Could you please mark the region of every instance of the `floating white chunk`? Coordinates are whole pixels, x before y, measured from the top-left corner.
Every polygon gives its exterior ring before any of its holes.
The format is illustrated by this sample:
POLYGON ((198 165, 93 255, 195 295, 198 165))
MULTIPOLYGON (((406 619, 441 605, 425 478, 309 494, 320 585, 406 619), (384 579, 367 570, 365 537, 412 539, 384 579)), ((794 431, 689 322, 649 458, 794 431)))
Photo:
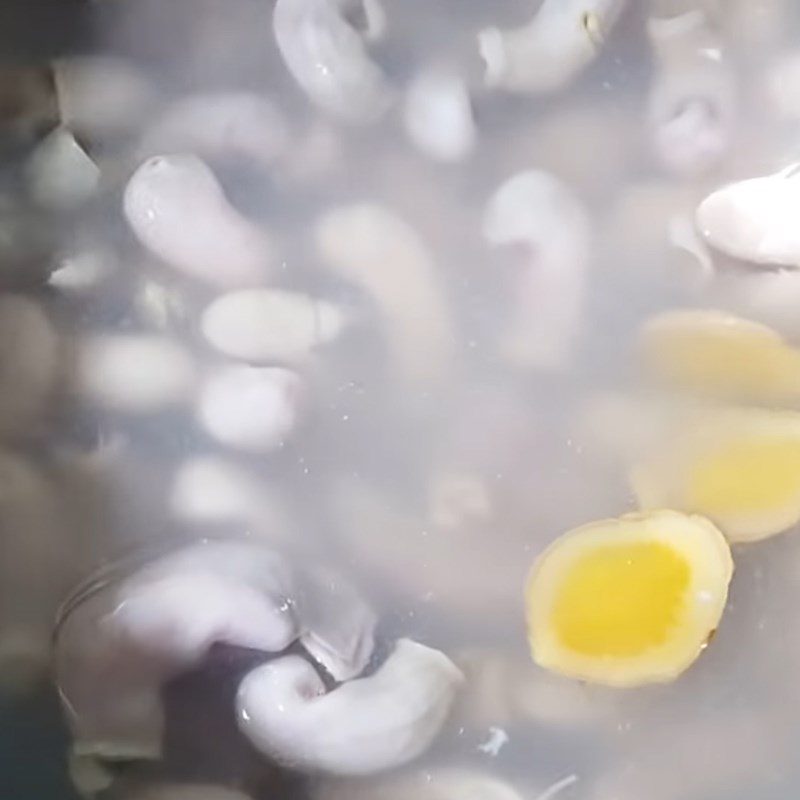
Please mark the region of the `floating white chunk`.
POLYGON ((712 193, 701 202, 697 210, 695 220, 700 233, 712 247, 730 256, 747 261, 767 265, 800 266, 800 228, 797 224, 797 209, 800 205, 800 165, 793 165, 772 175, 745 180, 727 185, 712 193))
POLYGON ((478 37, 479 51, 486 65, 485 79, 488 85, 516 92, 544 93, 554 91, 569 83, 594 59, 625 5, 624 0, 544 0, 528 24, 514 29, 503 30, 493 27, 481 31, 478 37))
POLYGON ((399 641, 386 662, 371 676, 344 683, 327 694, 321 680, 309 663, 297 656, 284 657, 257 668, 244 677, 237 695, 237 712, 240 728, 256 747, 270 757, 297 768, 319 770, 340 774, 366 774, 401 765, 423 753, 434 740, 446 718, 463 676, 447 657, 440 652, 406 639, 399 641))
POLYGON ((532 170, 517 174, 501 185, 488 202, 483 221, 483 235, 491 246, 519 246, 525 259, 508 326, 500 346, 503 354, 510 362, 524 368, 562 369, 569 359, 579 330, 584 303, 586 275, 590 254, 591 237, 589 220, 582 206, 561 181, 548 173, 532 170))
POLYGON ((204 158, 242 157, 262 166, 269 166, 288 144, 288 132, 285 120, 271 100, 254 93, 242 92, 223 93, 205 93, 190 95, 179 100, 168 108, 146 133, 140 149, 146 155, 169 152, 192 152, 204 158))
POLYGON ((348 20, 346 14, 352 4, 349 0, 276 0, 273 18, 273 28, 278 48, 290 73, 314 104, 349 122, 369 122, 380 116, 389 107, 390 93, 384 74, 368 54, 363 40, 375 37, 386 23, 377 0, 361 3, 368 27, 364 32, 357 30, 348 20))
POLYGON ((60 59, 55 62, 54 70, 61 121, 69 128, 94 139, 107 137, 139 128, 154 100, 152 86, 134 64, 121 58, 106 56, 81 56, 60 59))
POLYGON ((730 146, 734 124, 735 80, 725 55, 720 37, 713 32, 703 11, 695 9, 684 14, 669 18, 652 18, 648 24, 648 32, 656 61, 656 69, 648 103, 648 117, 653 149, 666 168, 680 175, 689 175, 703 172, 718 164, 730 146))
POLYGON ((316 349, 332 341, 339 335, 345 324, 344 314, 336 305, 299 293, 275 289, 253 289, 228 293, 214 301, 202 312, 201 327, 204 337, 219 351, 229 356, 260 364, 279 362, 295 363, 307 360, 316 349))
POLYGON ((26 166, 26 172, 32 197, 41 206, 57 210, 65 210, 79 205, 89 199, 95 191, 100 177, 100 170, 67 129, 59 127, 46 136, 32 154, 26 166))
POLYGON ((19 295, 7 294, 0 297, 0 432, 15 437, 24 438, 45 414, 57 388, 60 369, 61 350, 56 332, 41 306, 33 300, 19 295))
POLYGON ((221 368, 209 376, 201 389, 198 401, 197 417, 204 429, 221 443, 240 450, 257 453, 270 451, 282 447, 294 431, 302 411, 304 388, 302 380, 295 372, 279 367, 254 367, 243 365, 233 365, 221 368))
POLYGON ((413 80, 406 94, 403 119, 406 131, 414 145, 424 154, 435 160, 449 162, 461 161, 474 149, 476 132, 468 90, 463 81, 454 75, 433 71, 422 73, 413 80))
POLYGON ((455 346, 455 334, 451 311, 445 300, 444 291, 428 248, 408 223, 381 205, 362 203, 331 210, 319 220, 316 230, 317 247, 326 264, 338 275, 363 290, 373 301, 382 315, 391 354, 400 377, 412 384, 429 384, 444 381, 451 370, 455 346))
POLYGON ((102 408, 129 413, 152 413, 188 400, 194 385, 195 372, 193 361, 185 350, 175 342, 161 336, 132 334, 128 335, 102 334, 84 337, 78 343, 76 384, 78 392, 102 408))
POLYGON ((75 597, 56 630, 55 647, 56 681, 79 753, 152 758, 160 754, 163 719, 159 690, 164 682, 202 660, 212 643, 219 642, 277 652, 287 647, 298 631, 289 600, 294 590, 288 566, 273 552, 248 541, 209 541, 190 545, 149 562, 137 570, 127 573, 123 564, 105 571, 75 597))
POLYGON ((263 229, 247 219, 230 204, 215 176, 206 164, 195 156, 178 154, 159 156, 148 159, 137 169, 126 186, 123 203, 125 215, 131 228, 143 245, 168 264, 194 278, 216 286, 233 287, 259 283, 268 275, 272 259, 272 247, 263 229))

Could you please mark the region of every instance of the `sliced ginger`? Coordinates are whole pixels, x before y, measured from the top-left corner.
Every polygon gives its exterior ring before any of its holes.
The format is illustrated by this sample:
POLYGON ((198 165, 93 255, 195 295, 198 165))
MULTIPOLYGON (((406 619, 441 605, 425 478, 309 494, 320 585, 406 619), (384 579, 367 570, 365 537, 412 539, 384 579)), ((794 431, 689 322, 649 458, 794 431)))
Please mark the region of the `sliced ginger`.
POLYGON ((529 638, 533 658, 541 666, 568 676, 614 686, 628 686, 673 680, 697 658, 720 620, 733 568, 729 547, 719 530, 708 520, 671 511, 657 511, 591 523, 563 534, 537 559, 527 581, 526 598, 529 638))
POLYGON ((785 531, 800 521, 800 413, 759 409, 711 409, 678 432, 664 439, 648 458, 632 471, 632 483, 641 507, 647 509, 668 506, 685 512, 705 515, 716 523, 731 542, 754 541, 785 531))
POLYGON ((787 343, 777 332, 766 326, 719 311, 705 310, 681 310, 662 313, 650 320, 643 328, 640 339, 642 360, 648 373, 665 385, 698 393, 731 399, 761 402, 788 402, 800 400, 800 351, 787 343))

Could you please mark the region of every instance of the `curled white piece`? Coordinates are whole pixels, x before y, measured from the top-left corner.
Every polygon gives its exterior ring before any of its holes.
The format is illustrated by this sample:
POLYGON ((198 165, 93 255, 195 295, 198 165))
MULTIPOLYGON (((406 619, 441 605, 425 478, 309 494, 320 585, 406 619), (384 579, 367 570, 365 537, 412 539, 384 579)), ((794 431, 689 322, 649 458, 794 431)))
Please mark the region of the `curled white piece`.
POLYGON ((287 146, 289 139, 286 121, 275 105, 267 98, 251 92, 222 92, 218 93, 200 93, 187 96, 175 102, 155 121, 145 134, 139 150, 144 157, 161 153, 190 152, 209 159, 237 156, 257 165, 269 167, 287 146))
POLYGON ((651 18, 648 23, 648 33, 657 64, 648 104, 648 122, 653 149, 664 166, 678 175, 690 175, 704 172, 718 164, 728 150, 731 143, 735 112, 735 80, 725 55, 720 37, 711 29, 703 10, 695 9, 681 15, 668 18, 651 18))
POLYGON ((283 363, 294 364, 308 360, 316 350, 338 337, 347 321, 343 311, 336 305, 301 293, 276 289, 253 289, 227 293, 216 299, 204 310, 201 320, 201 330, 208 342, 224 355, 257 364, 283 363))
POLYGON ((303 627, 300 641, 310 655, 339 683, 357 677, 367 666, 374 650, 377 616, 370 606, 352 584, 330 570, 317 569, 306 573, 306 580, 301 586, 296 603, 303 627))
POLYGON ((579 331, 585 296, 586 273, 590 257, 591 234, 589 218, 580 203, 560 180, 545 172, 531 170, 514 175, 499 187, 488 202, 483 219, 483 236, 492 247, 513 246, 520 249, 525 260, 514 296, 514 307, 500 345, 502 355, 520 368, 561 369, 568 362, 579 331))
POLYGON ((569 83, 595 58, 603 42, 623 10, 626 0, 544 0, 529 23, 515 29, 503 30, 493 27, 482 30, 478 37, 479 50, 486 66, 485 78, 487 85, 515 92, 542 93, 555 91, 569 83))
POLYGON ((314 796, 316 800, 410 800, 466 800, 522 800, 522 795, 511 785, 489 773, 458 767, 447 766, 369 780, 328 780, 321 783, 314 796))
POLYGON ((411 83, 406 93, 403 115, 405 129, 412 143, 425 155, 437 161, 456 162, 465 159, 474 148, 477 135, 467 86, 458 76, 441 71, 432 70, 419 74, 411 83))
POLYGON ((214 455, 202 455, 189 458, 180 465, 175 474, 170 493, 169 503, 171 511, 177 519, 193 523, 240 523, 258 535, 264 535, 271 539, 281 539, 287 536, 287 521, 283 505, 273 488, 256 474, 223 457, 214 455))
POLYGON ((363 203, 337 208, 327 213, 318 221, 315 234, 317 247, 326 265, 340 277, 363 290, 382 315, 391 358, 401 379, 412 385, 442 383, 452 369, 456 337, 452 318, 436 268, 428 248, 411 226, 388 209, 376 204, 363 203))
POLYGON ((189 276, 215 286, 228 288, 259 283, 267 277, 273 257, 273 249, 265 230, 247 219, 230 204, 214 174, 203 161, 193 155, 175 154, 150 157, 134 172, 125 189, 123 203, 125 216, 132 230, 144 246, 167 264, 189 276))
POLYGON ((368 774, 403 764, 418 756, 430 746, 445 721, 463 676, 443 653, 403 638, 386 661, 373 675, 345 683, 327 693, 321 680, 310 664, 298 656, 283 657, 255 669, 242 679, 237 696, 237 714, 241 730, 261 752, 291 766, 340 774, 368 774))
POLYGON ((762 265, 800 266, 800 229, 797 225, 795 210, 800 202, 800 165, 794 164, 776 173, 729 184, 709 194, 698 206, 695 217, 696 226, 707 243, 715 249, 732 257, 762 265))
POLYGON ((197 406, 197 418, 204 430, 221 443, 239 450, 256 453, 268 452, 282 447, 294 431, 302 414, 305 390, 302 379, 293 371, 279 367, 253 367, 246 365, 227 365, 209 374, 200 390, 197 406))
POLYGON ((43 207, 60 211, 78 206, 86 201, 95 193, 100 177, 100 170, 76 140, 68 129, 59 127, 47 135, 39 144, 31 155, 25 169, 31 195, 36 202, 43 207))
POLYGON ((154 100, 154 92, 152 86, 134 63, 121 58, 109 56, 76 56, 56 60, 54 64, 54 74, 62 123, 71 129, 94 140, 136 130, 149 112, 154 100))
POLYGON ((128 413, 150 413, 181 404, 189 399, 195 384, 195 366, 192 359, 182 346, 167 337, 143 334, 95 334, 78 339, 75 384, 77 393, 103 409, 128 413))
POLYGON ((111 572, 98 578, 63 614, 55 636, 56 681, 79 754, 154 758, 160 754, 163 714, 158 691, 166 680, 200 662, 214 642, 220 642, 274 652, 284 649, 296 636, 297 629, 289 601, 294 589, 288 568, 275 553, 248 542, 207 541, 167 554, 126 577, 111 572))
POLYGON ((390 90, 382 70, 368 55, 364 41, 380 36, 385 25, 385 17, 377 0, 362 0, 357 7, 353 0, 276 0, 273 17, 273 28, 278 48, 290 73, 302 89, 316 105, 346 121, 353 122, 368 122, 377 119, 388 107, 391 100, 390 90), (366 28, 362 32, 348 21, 348 13, 355 8, 363 12, 366 28))
POLYGON ((0 299, 0 432, 14 438, 24 438, 45 417, 58 388, 62 350, 56 331, 41 305, 34 300, 21 295, 5 294, 0 299))

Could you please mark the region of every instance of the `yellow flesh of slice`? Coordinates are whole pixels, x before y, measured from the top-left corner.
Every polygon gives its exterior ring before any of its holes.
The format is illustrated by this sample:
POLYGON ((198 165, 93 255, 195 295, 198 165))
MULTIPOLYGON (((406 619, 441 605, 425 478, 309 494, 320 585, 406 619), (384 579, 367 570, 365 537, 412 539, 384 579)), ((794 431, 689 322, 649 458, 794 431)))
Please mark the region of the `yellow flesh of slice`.
POLYGON ((643 338, 645 360, 650 370, 667 383, 697 391, 767 400, 800 398, 800 352, 783 341, 778 333, 765 326, 721 313, 699 312, 669 312, 656 318, 644 329, 643 338))
POLYGON ((620 687, 673 680, 697 658, 722 615, 733 568, 730 548, 719 530, 709 520, 664 509, 586 524, 560 536, 537 558, 528 578, 525 593, 529 641, 534 661, 543 667, 574 678, 620 687))
POLYGON ((698 512, 714 516, 740 513, 751 514, 771 511, 795 500, 800 496, 800 440, 756 440, 733 441, 696 462, 689 472, 687 492, 687 506, 698 512))
POLYGON ((632 656, 665 642, 680 613, 690 574, 689 565, 681 555, 663 543, 648 541, 591 548, 573 564, 556 596, 553 611, 553 625, 563 644, 576 652, 591 656, 632 656))

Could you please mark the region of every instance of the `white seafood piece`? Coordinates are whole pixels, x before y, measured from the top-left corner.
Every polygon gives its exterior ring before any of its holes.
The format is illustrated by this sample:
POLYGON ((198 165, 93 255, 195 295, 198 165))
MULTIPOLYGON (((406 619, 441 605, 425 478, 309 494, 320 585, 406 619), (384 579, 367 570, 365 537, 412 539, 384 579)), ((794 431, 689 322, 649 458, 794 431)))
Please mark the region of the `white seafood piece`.
POLYGON ((520 368, 562 369, 569 359, 579 330, 584 303, 586 274, 590 256, 591 235, 589 219, 578 201, 561 181, 547 173, 533 170, 516 174, 502 184, 489 200, 483 219, 483 236, 494 247, 510 245, 521 247, 526 260, 514 295, 514 307, 500 346, 503 356, 520 368))
POLYGON ((242 679, 237 696, 237 712, 240 728, 256 747, 267 755, 291 766, 340 774, 368 774, 403 764, 418 756, 428 748, 443 725, 463 676, 444 654, 407 639, 399 640, 385 663, 372 675, 345 683, 327 693, 321 680, 309 663, 297 656, 283 657, 255 669, 242 679))
POLYGON ((282 502, 266 481, 232 461, 213 455, 203 455, 189 458, 181 464, 176 472, 170 493, 169 504, 176 518, 192 523, 241 523, 256 534, 262 534, 271 539, 281 539, 287 537, 288 524, 282 502))
POLYGON ((75 139, 71 132, 66 128, 58 127, 44 138, 32 153, 25 169, 31 195, 38 204, 49 209, 64 210, 77 206, 89 199, 95 193, 100 177, 100 170, 75 139))
POLYGON ((334 304, 296 292, 274 289, 253 289, 227 293, 211 303, 202 314, 201 329, 208 342, 224 355, 258 364, 282 363, 295 364, 308 360, 317 349, 332 341, 340 334, 346 323, 344 312, 334 304))
POLYGON ((412 385, 427 385, 444 382, 452 370, 456 336, 452 316, 430 252, 413 228, 387 208, 371 203, 362 203, 337 208, 325 214, 317 224, 315 235, 317 247, 324 261, 333 272, 361 289, 372 299, 383 318, 390 354, 400 378, 412 385))
POLYGON ((0 433, 16 438, 24 438, 45 416, 58 388, 58 381, 61 374, 60 362, 62 351, 56 331, 41 306, 34 300, 20 295, 6 294, 0 297, 0 433))
POLYGON ((541 93, 555 91, 569 83, 595 58, 605 38, 619 17, 625 5, 625 0, 544 0, 529 23, 517 28, 506 30, 490 27, 480 32, 478 38, 479 49, 486 66, 485 80, 488 85, 516 92, 541 93))
POLYGON ((221 443, 240 450, 256 453, 267 452, 280 448, 293 433, 301 417, 305 391, 303 381, 297 373, 281 367, 253 367, 246 365, 228 365, 209 374, 200 390, 197 405, 197 418, 202 427, 213 437, 221 443))
POLYGON ((230 204, 214 174, 205 163, 193 155, 174 154, 148 158, 134 173, 126 186, 123 203, 125 216, 131 228, 143 245, 155 255, 174 268, 194 278, 214 286, 231 288, 259 283, 267 277, 273 257, 273 249, 268 236, 263 228, 248 220, 230 204))
POLYGON ((406 94, 403 115, 404 128, 412 142, 423 154, 437 161, 456 162, 468 156, 475 146, 476 132, 468 90, 464 82, 458 76, 440 71, 432 70, 418 75, 411 83, 406 94))
POLYGON ((291 75, 312 101, 321 108, 348 122, 368 122, 377 119, 389 106, 391 95, 385 76, 379 66, 369 57, 364 41, 380 36, 385 25, 385 18, 377 0, 361 0, 360 5, 366 20, 366 30, 360 31, 348 21, 347 14, 355 5, 352 0, 276 0, 273 17, 273 29, 278 48, 291 75))
POLYGON ((651 18, 648 23, 648 32, 657 63, 654 81, 650 91, 648 121, 654 151, 666 168, 680 175, 690 175, 704 172, 718 164, 730 147, 735 113, 735 83, 733 74, 727 62, 720 38, 710 27, 704 12, 699 8, 671 18, 651 18))
POLYGON ((55 638, 56 683, 75 739, 75 752, 81 754, 153 758, 159 756, 163 719, 159 690, 165 681, 202 660, 212 643, 221 642, 273 652, 282 650, 297 636, 296 624, 288 601, 293 591, 291 576, 284 562, 269 550, 245 541, 205 541, 164 556, 125 577, 113 571, 100 575, 93 585, 77 596, 60 621, 55 638))
POLYGON ((76 389, 79 394, 104 409, 129 413, 150 413, 180 404, 189 399, 195 383, 195 367, 192 359, 182 346, 166 337, 143 334, 97 334, 84 336, 77 343, 76 389))
POLYGON ((304 628, 299 641, 314 659, 323 666, 334 679, 340 682, 357 677, 367 666, 374 650, 374 638, 377 616, 370 606, 352 584, 329 570, 316 569, 307 574, 307 579, 296 600, 296 606, 304 628))
POLYGON ((153 103, 154 93, 150 83, 133 63, 124 59, 110 56, 78 56, 55 60, 54 72, 62 123, 72 130, 96 140, 138 129, 153 103))
POLYGON ((330 779, 322 782, 315 793, 314 800, 408 800, 412 798, 416 800, 522 800, 522 795, 511 785, 491 774, 467 768, 446 766, 387 777, 365 780, 330 779))
POLYGON ((771 175, 744 180, 724 186, 707 196, 697 208, 695 219, 696 226, 710 246, 732 257, 763 265, 800 266, 800 230, 796 224, 795 210, 800 200, 800 167, 795 164, 771 175))
POLYGON ((252 163, 267 167, 283 152, 288 143, 288 132, 285 120, 275 105, 267 98, 251 92, 195 93, 179 100, 172 105, 157 119, 145 134, 140 150, 143 155, 154 155, 159 153, 188 152, 210 159, 238 156, 252 163))

